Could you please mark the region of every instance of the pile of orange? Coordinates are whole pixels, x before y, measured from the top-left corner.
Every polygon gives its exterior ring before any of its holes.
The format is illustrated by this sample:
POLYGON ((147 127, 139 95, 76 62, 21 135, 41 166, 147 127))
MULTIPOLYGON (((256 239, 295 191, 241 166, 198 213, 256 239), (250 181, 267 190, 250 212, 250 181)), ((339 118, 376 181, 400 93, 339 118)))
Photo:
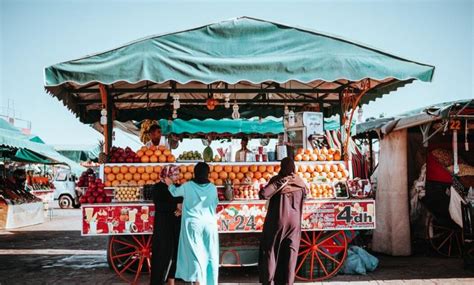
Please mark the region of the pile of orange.
POLYGON ((160 173, 163 167, 159 166, 142 166, 123 165, 119 166, 104 166, 105 187, 128 186, 142 186, 146 184, 153 184, 158 182, 160 177, 160 173))
POLYGON ((333 187, 329 184, 311 184, 310 187, 309 192, 308 194, 309 198, 334 198, 334 192, 333 187))
POLYGON ((311 182, 316 179, 321 177, 333 182, 338 181, 346 180, 349 176, 349 172, 343 163, 333 164, 329 164, 306 165, 302 164, 297 167, 298 175, 304 179, 308 182, 311 182))
POLYGON ((340 150, 332 148, 328 148, 324 147, 320 149, 318 148, 311 150, 312 149, 307 149, 299 148, 295 156, 295 161, 337 161, 341 160, 341 154, 340 150))
POLYGON ((160 146, 152 146, 148 147, 144 146, 136 152, 137 156, 143 164, 144 163, 172 163, 176 161, 174 155, 171 154, 171 151, 161 144, 160 146))

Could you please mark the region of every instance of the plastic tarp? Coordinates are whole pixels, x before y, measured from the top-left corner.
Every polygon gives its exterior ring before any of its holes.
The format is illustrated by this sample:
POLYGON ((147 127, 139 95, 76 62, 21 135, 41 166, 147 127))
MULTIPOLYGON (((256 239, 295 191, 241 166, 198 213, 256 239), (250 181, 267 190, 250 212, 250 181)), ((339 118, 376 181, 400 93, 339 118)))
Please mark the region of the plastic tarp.
POLYGON ((33 152, 26 149, 18 149, 15 154, 14 160, 22 162, 34 163, 43 164, 57 164, 57 162, 51 160, 46 157, 37 154, 33 152))
POLYGON ((100 152, 99 146, 81 145, 55 145, 54 148, 57 152, 76 162, 95 161, 97 160, 100 152))
POLYGON ((68 82, 83 84, 94 82, 112 84, 121 81, 135 83, 144 80, 160 83, 171 80, 181 83, 195 81, 207 84, 219 81, 234 83, 245 80, 254 83, 269 81, 284 83, 293 80, 305 83, 320 79, 331 82, 341 79, 356 81, 366 78, 380 79, 393 78, 402 80, 413 79, 424 81, 431 81, 435 67, 403 59, 369 47, 314 31, 292 27, 252 18, 243 17, 200 27, 185 31, 146 38, 109 51, 54 65, 45 69, 45 86, 55 86, 68 82))
POLYGON ((49 159, 59 164, 64 164, 69 165, 71 169, 76 175, 79 175, 86 169, 75 162, 63 156, 56 151, 52 147, 42 143, 31 141, 29 137, 25 135, 2 119, 0 119, 0 146, 6 146, 11 148, 22 149, 26 149, 49 159))
POLYGON ((284 132, 283 120, 279 119, 262 119, 261 121, 258 119, 235 119, 237 120, 229 119, 213 120, 215 119, 199 120, 195 119, 191 120, 174 119, 170 125, 167 120, 160 120, 160 124, 165 135, 170 133, 177 134, 205 134, 209 133, 228 134, 279 134, 284 132))

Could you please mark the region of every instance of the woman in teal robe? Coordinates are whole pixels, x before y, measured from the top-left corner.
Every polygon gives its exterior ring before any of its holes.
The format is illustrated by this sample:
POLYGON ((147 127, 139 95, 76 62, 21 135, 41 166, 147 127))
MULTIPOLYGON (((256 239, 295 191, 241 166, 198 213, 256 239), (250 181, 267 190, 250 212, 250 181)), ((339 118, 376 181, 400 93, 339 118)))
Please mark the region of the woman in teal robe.
POLYGON ((193 282, 207 285, 218 284, 219 246, 217 220, 216 209, 218 202, 217 189, 208 179, 209 171, 209 167, 206 163, 200 162, 194 167, 194 179, 186 183, 179 187, 173 185, 171 179, 168 178, 164 181, 168 184, 170 193, 175 197, 183 197, 182 214, 182 219, 178 251, 177 268, 175 276, 187 282, 193 282))

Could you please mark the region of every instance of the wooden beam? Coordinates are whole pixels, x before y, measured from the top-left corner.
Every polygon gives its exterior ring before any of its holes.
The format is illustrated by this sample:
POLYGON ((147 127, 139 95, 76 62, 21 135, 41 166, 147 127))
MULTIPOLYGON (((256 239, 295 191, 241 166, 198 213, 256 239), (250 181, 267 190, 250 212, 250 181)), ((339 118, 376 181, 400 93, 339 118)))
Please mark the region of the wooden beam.
MULTIPOLYGON (((240 88, 236 89, 230 88, 220 88, 216 89, 200 88, 133 88, 111 88, 108 90, 110 94, 123 93, 192 93, 204 93, 206 94, 210 92, 213 93, 235 93, 239 94, 254 93, 337 93, 337 89, 318 89, 306 88, 288 89, 279 87, 277 88, 266 89, 258 88, 240 88)), ((82 93, 100 93, 100 90, 95 88, 85 88, 83 89, 69 89, 68 92, 71 93, 81 94, 82 93)))
MULTIPOLYGON (((276 104, 315 104, 319 102, 314 100, 317 98, 315 96, 313 100, 304 99, 272 99, 261 101, 263 100, 249 99, 237 99, 237 103, 242 104, 256 104, 254 105, 263 104, 267 105, 276 104)), ((114 99, 114 103, 151 103, 167 103, 170 101, 167 99, 149 99, 151 100, 146 99, 114 99)), ((207 99, 180 99, 180 104, 205 104, 207 99)), ((100 104, 103 101, 95 99, 91 99, 89 100, 82 100, 77 102, 77 104, 82 105, 100 104)), ((335 99, 336 100, 324 100, 321 102, 328 103, 339 103, 339 100, 335 99)), ((218 99, 219 103, 224 103, 224 100, 219 100, 218 99)))

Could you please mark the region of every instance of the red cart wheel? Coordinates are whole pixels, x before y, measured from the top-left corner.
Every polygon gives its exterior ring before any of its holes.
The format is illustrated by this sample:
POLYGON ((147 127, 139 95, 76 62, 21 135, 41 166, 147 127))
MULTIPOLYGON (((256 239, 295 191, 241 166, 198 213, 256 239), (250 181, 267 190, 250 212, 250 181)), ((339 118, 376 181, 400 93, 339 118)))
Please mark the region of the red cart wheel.
POLYGON ((451 257, 460 257, 462 253, 462 240, 463 242, 462 233, 462 229, 458 225, 453 222, 448 222, 442 223, 432 216, 428 219, 427 230, 427 237, 431 245, 435 251, 444 256, 451 257))
POLYGON ((346 235, 344 231, 332 231, 314 232, 303 232, 300 244, 300 249, 298 255, 298 260, 296 268, 296 278, 303 281, 309 281, 311 282, 324 280, 330 278, 336 274, 342 266, 347 255, 347 250, 348 244, 346 235))
POLYGON ((136 284, 140 279, 142 273, 149 274, 151 270, 151 249, 152 235, 130 235, 128 236, 114 236, 109 240, 108 255, 108 260, 109 264, 113 269, 122 279, 130 284, 136 284))

